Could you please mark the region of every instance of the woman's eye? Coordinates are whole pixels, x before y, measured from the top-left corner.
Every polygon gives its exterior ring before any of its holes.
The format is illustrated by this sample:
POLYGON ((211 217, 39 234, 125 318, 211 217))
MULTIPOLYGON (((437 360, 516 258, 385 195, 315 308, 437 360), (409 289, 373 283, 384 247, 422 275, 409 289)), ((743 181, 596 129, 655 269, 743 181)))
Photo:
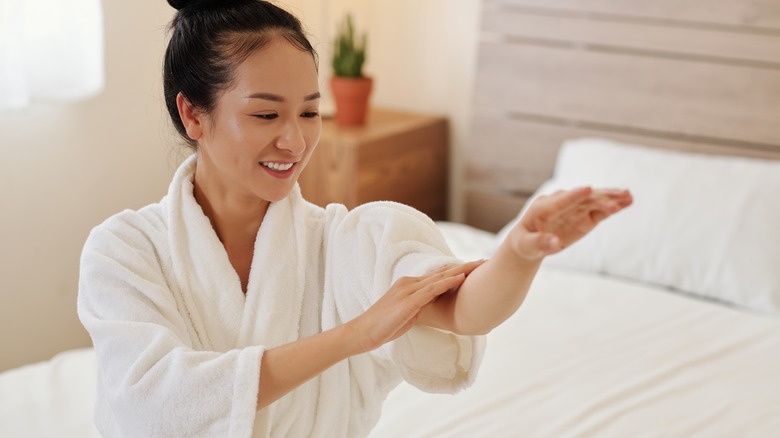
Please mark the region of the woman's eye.
POLYGON ((306 112, 302 113, 302 117, 309 118, 315 118, 319 116, 319 113, 315 111, 309 111, 311 112, 306 112))
POLYGON ((254 116, 261 119, 266 120, 271 120, 276 118, 279 116, 276 114, 255 114, 254 116))

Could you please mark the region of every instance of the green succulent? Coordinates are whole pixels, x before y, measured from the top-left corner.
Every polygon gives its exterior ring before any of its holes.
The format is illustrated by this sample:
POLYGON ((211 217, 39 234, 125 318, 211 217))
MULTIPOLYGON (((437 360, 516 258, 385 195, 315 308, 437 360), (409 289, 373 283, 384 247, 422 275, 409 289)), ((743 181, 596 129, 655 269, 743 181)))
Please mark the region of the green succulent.
POLYGON ((348 14, 338 30, 334 44, 334 51, 332 59, 332 65, 335 75, 341 77, 363 77, 362 70, 365 60, 367 37, 365 33, 360 37, 359 42, 356 37, 351 14, 348 14))

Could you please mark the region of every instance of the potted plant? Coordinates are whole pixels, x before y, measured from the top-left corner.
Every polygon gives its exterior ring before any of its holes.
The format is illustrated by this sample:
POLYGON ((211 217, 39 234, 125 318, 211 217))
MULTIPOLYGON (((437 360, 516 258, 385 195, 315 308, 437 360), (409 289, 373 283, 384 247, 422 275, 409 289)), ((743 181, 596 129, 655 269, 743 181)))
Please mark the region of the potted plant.
POLYGON ((360 38, 356 36, 351 14, 347 14, 337 31, 332 58, 333 75, 331 79, 331 85, 336 111, 335 119, 338 124, 344 126, 364 125, 368 107, 368 101, 372 90, 373 79, 363 75, 363 67, 366 57, 366 50, 367 36, 365 32, 360 38))

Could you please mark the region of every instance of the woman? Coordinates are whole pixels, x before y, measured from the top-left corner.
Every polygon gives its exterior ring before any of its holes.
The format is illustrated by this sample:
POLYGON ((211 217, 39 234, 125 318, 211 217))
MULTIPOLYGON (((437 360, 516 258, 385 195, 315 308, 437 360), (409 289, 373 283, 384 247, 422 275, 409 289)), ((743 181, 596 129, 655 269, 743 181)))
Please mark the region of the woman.
POLYGON ((296 183, 319 140, 320 127, 316 56, 297 19, 270 3, 254 0, 168 0, 179 11, 172 23, 173 34, 165 55, 164 82, 166 103, 175 127, 196 151, 178 170, 161 202, 115 215, 93 230, 83 249, 78 306, 80 318, 91 335, 98 358, 98 398, 95 421, 104 436, 366 436, 377 421, 384 397, 402 378, 426 391, 453 392, 468 385, 475 376, 482 350, 482 337, 518 309, 544 256, 561 250, 589 232, 598 222, 632 203, 628 192, 579 189, 538 199, 491 260, 463 263, 453 258, 435 225, 419 211, 393 203, 372 203, 350 211, 338 204, 322 209, 302 199, 296 183))

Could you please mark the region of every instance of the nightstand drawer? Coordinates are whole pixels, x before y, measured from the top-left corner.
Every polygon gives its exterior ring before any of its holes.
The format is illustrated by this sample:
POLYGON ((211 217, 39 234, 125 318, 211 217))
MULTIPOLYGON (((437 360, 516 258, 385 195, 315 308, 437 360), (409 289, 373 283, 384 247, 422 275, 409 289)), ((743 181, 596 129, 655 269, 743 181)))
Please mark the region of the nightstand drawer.
POLYGON ((387 200, 407 204, 425 213, 435 220, 443 220, 447 218, 448 128, 446 118, 390 111, 373 110, 365 127, 356 128, 340 128, 331 120, 324 121, 320 144, 300 179, 301 190, 305 198, 314 203, 323 206, 331 202, 343 203, 350 209, 367 202, 379 200, 387 200))

